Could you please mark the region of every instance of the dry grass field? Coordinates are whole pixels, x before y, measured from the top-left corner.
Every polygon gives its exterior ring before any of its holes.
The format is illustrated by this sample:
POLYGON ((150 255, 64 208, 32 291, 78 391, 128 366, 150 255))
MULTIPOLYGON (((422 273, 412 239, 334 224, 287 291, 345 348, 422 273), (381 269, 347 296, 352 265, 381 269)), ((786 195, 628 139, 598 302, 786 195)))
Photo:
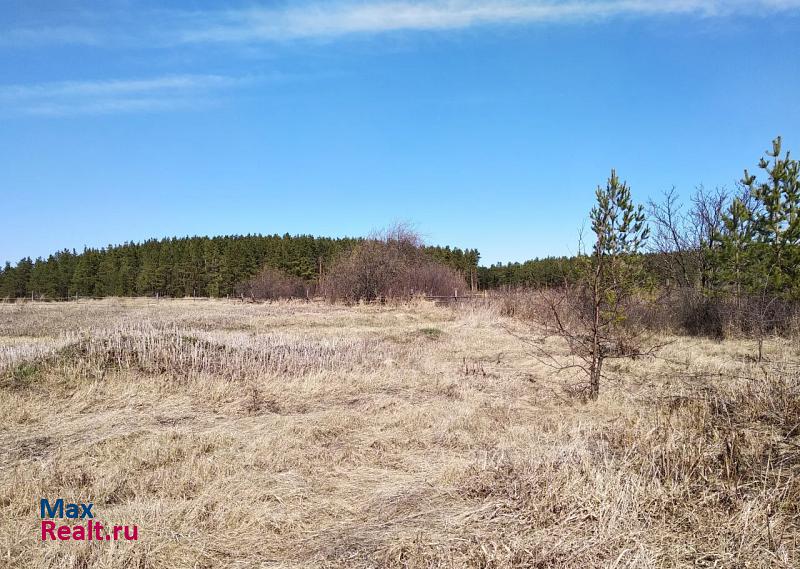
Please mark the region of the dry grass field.
MULTIPOLYGON (((800 563, 800 394, 798 343, 774 339, 767 344, 768 364, 755 364, 753 342, 672 338, 658 358, 613 362, 599 401, 586 404, 568 396, 569 377, 558 377, 529 354, 515 334, 529 333, 522 322, 500 317, 488 306, 455 309, 428 304, 347 307, 315 303, 238 304, 221 301, 111 300, 62 304, 0 304, 0 566, 29 568, 432 567, 797 567, 800 563), (41 542, 38 504, 41 497, 93 503, 97 520, 139 526, 139 541, 41 542)), ((557 357, 566 357, 563 346, 549 339, 544 345, 557 357)))

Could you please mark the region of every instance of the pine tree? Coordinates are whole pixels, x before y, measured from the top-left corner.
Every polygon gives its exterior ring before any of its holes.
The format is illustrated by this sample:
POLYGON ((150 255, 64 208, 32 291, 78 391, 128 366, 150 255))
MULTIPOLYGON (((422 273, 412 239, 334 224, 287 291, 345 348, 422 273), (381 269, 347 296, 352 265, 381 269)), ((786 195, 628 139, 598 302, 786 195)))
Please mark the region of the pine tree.
POLYGON ((15 270, 7 260, 2 270, 0 270, 0 299, 14 298, 15 294, 14 277, 15 279, 15 270))
POLYGON ((755 285, 756 273, 754 265, 755 253, 753 246, 755 231, 752 208, 747 196, 735 198, 730 204, 722 217, 722 228, 715 240, 715 245, 711 251, 712 262, 715 267, 716 286, 726 292, 732 292, 738 305, 742 294, 750 292, 755 285))
POLYGON ((33 268, 33 262, 28 256, 19 261, 13 274, 13 297, 18 298, 25 298, 29 297, 30 293, 29 285, 31 273, 33 268))
POLYGON ((587 392, 590 399, 598 398, 604 362, 609 358, 631 357, 643 353, 638 341, 637 332, 627 322, 629 302, 645 283, 639 253, 649 234, 642 205, 634 206, 628 185, 620 181, 613 169, 605 188, 598 187, 596 191, 597 204, 591 209, 590 218, 595 241, 590 254, 581 257, 577 283, 572 287, 564 287, 564 298, 556 298, 550 307, 556 324, 556 333, 568 342, 571 353, 584 362, 576 365, 587 374, 589 382, 587 392))
POLYGON ((74 295, 85 296, 94 296, 98 293, 97 288, 97 277, 98 257, 94 251, 89 249, 85 249, 82 255, 78 257, 72 279, 70 291, 70 296, 74 295))
POLYGON ((29 292, 36 298, 54 298, 58 297, 57 276, 57 270, 54 257, 50 256, 47 261, 37 258, 33 265, 30 277, 29 288, 29 292))
POLYGON ((65 249, 55 255, 57 265, 56 269, 57 291, 58 298, 64 298, 70 295, 71 284, 73 279, 76 261, 76 255, 74 250, 70 251, 65 249))
POLYGON ((101 251, 100 259, 98 263, 97 285, 97 294, 101 296, 112 296, 121 294, 121 283, 119 275, 119 264, 117 250, 110 245, 105 251, 101 251))
POLYGON ((791 159, 788 152, 781 158, 782 137, 778 137, 773 141, 772 150, 767 152, 767 157, 760 160, 759 167, 766 174, 766 181, 758 182, 756 177, 745 170, 742 182, 749 190, 756 203, 753 222, 757 241, 764 245, 761 268, 768 276, 770 289, 775 292, 790 294, 795 297, 800 296, 799 269, 800 257, 800 167, 796 160, 791 159))

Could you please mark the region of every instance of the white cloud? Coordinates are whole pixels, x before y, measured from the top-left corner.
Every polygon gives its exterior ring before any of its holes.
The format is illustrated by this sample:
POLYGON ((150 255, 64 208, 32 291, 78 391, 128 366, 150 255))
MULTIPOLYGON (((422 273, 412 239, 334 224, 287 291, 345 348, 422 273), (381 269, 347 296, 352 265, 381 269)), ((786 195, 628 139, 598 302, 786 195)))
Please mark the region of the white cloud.
POLYGON ((146 79, 55 82, 29 85, 16 85, 0 86, 0 98, 7 99, 77 96, 105 96, 138 93, 148 93, 164 91, 189 90, 203 88, 220 88, 241 84, 244 80, 218 75, 172 75, 146 79))
POLYGON ((203 108, 208 105, 210 101, 176 98, 169 99, 163 98, 144 97, 140 98, 124 98, 100 100, 76 101, 68 104, 56 102, 36 102, 23 106, 18 109, 21 114, 48 117, 58 117, 82 115, 99 115, 120 114, 195 109, 203 108))
POLYGON ((593 21, 625 16, 644 17, 672 15, 690 15, 702 17, 713 17, 743 14, 772 13, 800 8, 800 0, 523 0, 491 0, 485 1, 451 0, 426 2, 401 1, 385 2, 339 2, 315 3, 281 9, 259 8, 194 15, 194 22, 178 32, 178 39, 187 42, 225 42, 240 43, 304 38, 333 37, 357 33, 376 33, 406 30, 443 30, 495 24, 525 24, 555 22, 593 21))
POLYGON ((171 75, 145 79, 94 81, 75 81, 17 85, 0 85, 0 99, 6 115, 40 115, 57 116, 79 114, 105 114, 156 111, 207 106, 213 102, 213 95, 224 89, 248 84, 251 80, 247 78, 238 78, 216 75, 171 75))
POLYGON ((42 45, 55 44, 67 45, 71 44, 95 46, 103 44, 103 37, 91 29, 77 25, 73 26, 52 26, 17 28, 0 32, 0 46, 12 46, 33 47, 42 45))
MULTIPOLYGON (((287 40, 326 38, 330 39, 353 34, 376 34, 399 31, 451 30, 486 25, 513 25, 604 21, 612 18, 677 16, 703 18, 768 15, 800 11, 800 0, 440 0, 424 2, 409 0, 331 0, 327 2, 313 0, 281 8, 251 7, 246 9, 202 12, 165 11, 139 14, 141 23, 128 17, 124 25, 107 15, 94 15, 95 26, 82 27, 77 23, 56 27, 31 27, 0 31, 0 46, 29 46, 49 43, 128 47, 167 46, 183 43, 194 44, 225 43, 246 45, 287 40)), ((97 81, 78 81, 0 86, 0 113, 5 116, 22 114, 53 115, 125 113, 207 106, 216 103, 222 92, 261 79, 208 75, 170 75, 153 78, 97 81)), ((293 79, 288 76, 273 76, 270 80, 293 79)))
POLYGON ((257 4, 241 9, 202 11, 161 10, 153 12, 109 13, 95 12, 89 20, 76 20, 64 25, 0 30, 0 46, 35 46, 49 44, 74 44, 128 47, 163 47, 183 43, 223 43, 246 44, 296 39, 333 38, 353 34, 375 34, 398 31, 452 30, 485 25, 513 25, 604 21, 610 18, 676 16, 703 18, 768 15, 800 10, 800 0, 436 0, 426 1, 404 0, 310 0, 279 7, 257 4))

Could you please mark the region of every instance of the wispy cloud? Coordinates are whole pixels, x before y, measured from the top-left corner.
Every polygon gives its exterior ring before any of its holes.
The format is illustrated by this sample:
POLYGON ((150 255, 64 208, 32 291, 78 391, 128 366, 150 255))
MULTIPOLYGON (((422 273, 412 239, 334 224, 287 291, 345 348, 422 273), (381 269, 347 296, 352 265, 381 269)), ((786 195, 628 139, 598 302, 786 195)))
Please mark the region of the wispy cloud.
POLYGON ((800 10, 800 0, 439 0, 425 1, 403 0, 311 0, 279 7, 256 4, 240 9, 201 11, 162 10, 155 12, 93 14, 91 23, 76 20, 64 25, 0 30, 0 46, 58 44, 109 45, 143 47, 162 47, 183 44, 221 43, 244 44, 302 39, 333 38, 355 34, 378 34, 387 32, 451 30, 490 25, 518 25, 544 23, 596 22, 621 17, 646 17, 679 16, 705 18, 764 15, 800 10))
POLYGON ((192 15, 194 22, 176 33, 180 40, 187 42, 227 42, 238 43, 308 38, 328 38, 352 34, 423 30, 443 30, 495 24, 565 23, 583 21, 594 21, 623 16, 644 17, 675 15, 689 15, 701 17, 714 17, 793 10, 800 8, 800 0, 497 0, 479 1, 465 0, 424 2, 405 1, 341 2, 314 3, 281 9, 259 8, 192 15))
POLYGON ((56 116, 87 114, 108 114, 170 110, 206 106, 213 103, 215 96, 223 90, 247 84, 253 80, 246 78, 238 78, 216 75, 171 75, 145 79, 93 81, 75 81, 17 85, 0 85, 0 99, 5 115, 33 115, 56 116))
POLYGON ((36 46, 55 44, 67 45, 71 44, 91 46, 96 46, 104 44, 104 37, 96 31, 86 26, 72 25, 68 26, 49 26, 14 28, 0 32, 0 46, 38 47, 36 46))

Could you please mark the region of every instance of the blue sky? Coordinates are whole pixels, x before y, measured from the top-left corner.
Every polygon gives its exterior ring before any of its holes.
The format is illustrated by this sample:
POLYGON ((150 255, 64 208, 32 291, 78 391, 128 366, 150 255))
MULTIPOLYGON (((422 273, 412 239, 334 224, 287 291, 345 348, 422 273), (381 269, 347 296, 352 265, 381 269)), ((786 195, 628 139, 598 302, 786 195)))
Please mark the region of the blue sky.
POLYGON ((733 186, 745 167, 753 168, 773 137, 781 133, 788 149, 800 150, 800 0, 567 0, 408 1, 242 2, 176 2, 4 0, 0 7, 0 261, 45 255, 56 250, 174 235, 264 233, 360 235, 396 221, 411 221, 430 243, 479 248, 483 264, 574 252, 578 233, 594 200, 594 190, 615 167, 640 202, 673 186, 687 196, 697 184, 733 186))

